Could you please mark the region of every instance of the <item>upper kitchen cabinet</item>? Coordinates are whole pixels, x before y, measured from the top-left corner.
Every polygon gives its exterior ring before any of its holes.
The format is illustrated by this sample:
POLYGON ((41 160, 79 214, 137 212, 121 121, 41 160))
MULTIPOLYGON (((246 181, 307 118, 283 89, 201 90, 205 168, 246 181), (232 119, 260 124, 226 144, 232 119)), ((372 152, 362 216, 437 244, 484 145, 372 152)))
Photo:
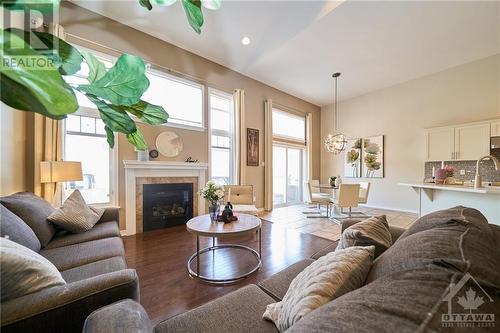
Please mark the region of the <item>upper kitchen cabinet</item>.
POLYGON ((426 133, 426 148, 427 153, 426 156, 426 160, 431 161, 453 160, 454 144, 454 127, 442 127, 440 128, 436 128, 428 129, 426 133))
POLYGON ((495 137, 500 136, 500 120, 496 120, 491 122, 491 137, 495 137))

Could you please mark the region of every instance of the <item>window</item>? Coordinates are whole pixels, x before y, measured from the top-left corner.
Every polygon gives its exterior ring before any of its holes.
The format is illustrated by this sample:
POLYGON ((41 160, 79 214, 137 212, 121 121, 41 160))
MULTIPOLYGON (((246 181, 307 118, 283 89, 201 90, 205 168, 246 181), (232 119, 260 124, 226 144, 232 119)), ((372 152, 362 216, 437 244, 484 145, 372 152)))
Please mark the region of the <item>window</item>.
POLYGON ((234 134, 235 122, 234 118, 233 95, 212 89, 209 90, 210 135, 210 168, 211 178, 221 184, 234 184, 236 179, 235 137, 234 134))
MULTIPOLYGON (((83 181, 66 182, 64 191, 65 197, 69 196, 77 188, 82 194, 87 204, 116 204, 113 187, 116 183, 115 177, 117 172, 114 168, 116 161, 115 151, 110 149, 107 142, 104 125, 94 104, 83 95, 77 92, 77 97, 80 107, 77 112, 67 117, 64 122, 64 160, 71 161, 80 161, 82 165, 83 181)), ((67 78, 73 83, 86 83, 86 77, 88 73, 88 66, 82 62, 82 67, 80 71, 73 76, 67 78)), ((93 54, 109 68, 113 65, 114 58, 95 53, 93 54)))
POLYGON ((300 116, 287 112, 277 109, 273 109, 272 121, 273 133, 273 137, 279 137, 295 141, 299 141, 304 144, 306 140, 305 136, 306 134, 305 125, 305 116, 300 116))
POLYGON ((180 125, 180 127, 197 128, 202 129, 204 125, 203 114, 203 102, 204 86, 200 84, 173 76, 153 69, 148 69, 147 76, 150 81, 150 86, 147 91, 143 94, 142 99, 151 103, 162 106, 166 110, 169 115, 168 123, 180 125))

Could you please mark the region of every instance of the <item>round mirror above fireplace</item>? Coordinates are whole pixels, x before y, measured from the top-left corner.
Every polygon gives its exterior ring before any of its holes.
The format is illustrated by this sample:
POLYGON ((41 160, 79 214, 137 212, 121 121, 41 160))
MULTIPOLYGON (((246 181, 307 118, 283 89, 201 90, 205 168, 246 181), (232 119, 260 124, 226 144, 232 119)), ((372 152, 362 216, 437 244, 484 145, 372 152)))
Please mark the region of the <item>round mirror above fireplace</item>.
POLYGON ((182 152, 183 148, 183 143, 181 137, 177 133, 170 131, 166 131, 159 134, 156 139, 156 148, 163 156, 168 157, 176 157, 182 152))

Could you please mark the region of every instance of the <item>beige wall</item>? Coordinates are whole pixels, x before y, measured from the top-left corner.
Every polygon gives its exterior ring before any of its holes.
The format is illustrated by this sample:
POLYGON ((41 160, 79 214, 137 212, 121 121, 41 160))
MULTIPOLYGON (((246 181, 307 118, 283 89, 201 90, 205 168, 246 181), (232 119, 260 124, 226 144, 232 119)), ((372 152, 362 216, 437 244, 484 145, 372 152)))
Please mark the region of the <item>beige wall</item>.
MULTIPOLYGON (((385 134, 385 179, 370 179, 373 187, 370 194, 369 205, 415 211, 418 207, 417 197, 411 188, 397 186, 398 182, 422 181, 424 173, 424 157, 425 151, 424 128, 462 123, 493 118, 500 116, 500 55, 496 55, 401 84, 344 101, 339 104, 339 129, 349 138, 385 134)), ((333 156, 321 150, 321 177, 324 182, 331 175, 343 175, 343 155, 333 156)), ((322 138, 332 129, 332 107, 322 107, 322 138)), ((348 183, 354 179, 345 179, 348 183)))
MULTIPOLYGON (((63 3, 61 10, 61 23, 67 32, 117 50, 137 55, 155 64, 198 78, 219 89, 230 92, 237 88, 245 90, 246 98, 246 127, 260 129, 260 158, 262 162, 264 155, 263 147, 264 141, 264 101, 268 98, 288 107, 304 112, 311 112, 313 116, 313 140, 312 144, 313 154, 312 168, 314 177, 320 177, 320 108, 304 101, 203 58, 136 30, 68 3, 63 3)), ((184 151, 182 155, 172 160, 181 161, 190 156, 203 162, 208 160, 207 143, 207 133, 173 129, 184 139, 184 151)), ((258 207, 263 207, 264 167, 247 167, 247 183, 255 185, 258 207)), ((119 139, 119 159, 136 159, 133 147, 128 144, 124 138, 119 139)), ((168 128, 162 127, 141 126, 150 147, 154 147, 154 140, 157 134, 168 128)), ((124 207, 124 169, 120 162, 119 176, 120 180, 120 205, 124 207)))
POLYGON ((28 116, 27 112, 21 112, 13 109, 1 103, 0 121, 1 147, 0 170, 1 175, 0 182, 0 195, 5 195, 20 191, 30 190, 31 186, 28 180, 29 175, 26 156, 27 146, 26 120, 28 116))

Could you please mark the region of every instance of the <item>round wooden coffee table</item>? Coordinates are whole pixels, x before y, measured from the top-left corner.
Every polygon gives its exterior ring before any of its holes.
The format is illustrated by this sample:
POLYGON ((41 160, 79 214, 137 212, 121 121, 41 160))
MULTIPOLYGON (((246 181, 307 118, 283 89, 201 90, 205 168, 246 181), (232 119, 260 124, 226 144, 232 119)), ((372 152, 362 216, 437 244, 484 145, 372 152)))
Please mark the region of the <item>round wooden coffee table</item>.
POLYGON ((256 216, 244 214, 237 214, 238 220, 230 223, 216 222, 212 222, 209 214, 195 217, 189 220, 186 225, 188 231, 196 236, 196 251, 188 260, 187 265, 188 271, 190 276, 213 284, 226 284, 235 282, 245 278, 258 270, 261 266, 261 251, 262 245, 261 220, 256 216), (248 271, 240 275, 222 279, 212 278, 200 274, 200 256, 204 253, 211 251, 214 252, 221 249, 242 249, 249 252, 255 256, 256 264, 248 271), (246 246, 237 244, 227 244, 215 245, 215 238, 222 238, 231 237, 254 233, 258 232, 258 251, 246 246), (200 237, 212 237, 212 245, 200 250, 200 237), (195 259, 197 261, 196 272, 190 266, 195 259))

